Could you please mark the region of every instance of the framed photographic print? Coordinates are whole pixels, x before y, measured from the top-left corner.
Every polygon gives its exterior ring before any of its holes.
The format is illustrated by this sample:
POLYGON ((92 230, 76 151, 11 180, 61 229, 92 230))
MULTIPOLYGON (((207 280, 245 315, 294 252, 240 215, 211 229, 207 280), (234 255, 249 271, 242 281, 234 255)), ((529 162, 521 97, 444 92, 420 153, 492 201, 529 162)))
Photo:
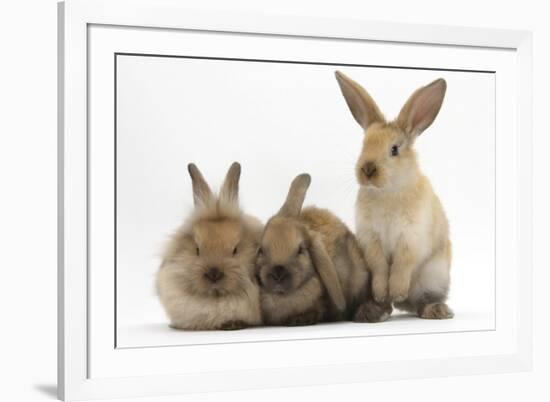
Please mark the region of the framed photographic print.
POLYGON ((528 32, 264 15, 242 15, 186 10, 179 1, 69 0, 59 5, 59 397, 66 400, 166 395, 170 394, 528 370, 531 366, 531 36, 528 32))

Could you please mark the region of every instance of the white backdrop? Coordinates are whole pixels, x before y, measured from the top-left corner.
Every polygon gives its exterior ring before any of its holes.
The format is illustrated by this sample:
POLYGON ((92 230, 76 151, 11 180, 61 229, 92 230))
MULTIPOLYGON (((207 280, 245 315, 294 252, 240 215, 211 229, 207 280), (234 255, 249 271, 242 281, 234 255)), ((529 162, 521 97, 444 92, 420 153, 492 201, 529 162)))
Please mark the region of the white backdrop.
MULTIPOLYGON (((192 209, 191 187, 186 168, 187 163, 196 162, 212 186, 219 186, 231 161, 236 160, 242 163, 241 198, 245 210, 265 221, 281 206, 293 176, 308 171, 314 178, 305 202, 330 208, 354 229, 354 206, 357 189, 353 166, 361 148, 362 132, 348 110, 334 77, 334 69, 339 68, 365 86, 389 118, 396 116, 409 95, 417 88, 441 77, 447 79, 448 89, 443 107, 435 123, 416 141, 421 163, 441 198, 451 223, 454 256, 450 302, 459 320, 483 315, 486 320, 466 325, 467 330, 493 328, 494 298, 494 223, 495 89, 494 74, 484 73, 272 63, 131 56, 117 56, 117 286, 118 328, 141 324, 167 323, 153 290, 154 276, 160 262, 159 253, 166 238, 192 209)), ((126 330, 118 336, 119 344, 137 346, 131 331, 126 330)), ((406 325, 401 330, 410 332, 406 325)))
MULTIPOLYGON (((0 264, 7 276, 0 282, 3 322, 0 374, 4 380, 0 395, 10 401, 55 401, 56 353, 56 157, 56 5, 55 0, 24 0, 19 2, 7 1, 0 3, 1 14, 4 18, 0 30, 5 57, 0 65, 0 106, 3 112, 0 121, 0 173, 3 195, 0 199, 0 241, 3 246, 0 255, 0 264), (22 353, 32 356, 32 363, 22 357, 22 353), (22 297, 21 283, 25 285, 25 297, 22 297)), ((523 29, 533 30, 535 37, 534 91, 535 179, 535 272, 534 303, 535 359, 533 372, 504 375, 473 376, 329 386, 234 392, 223 394, 224 401, 257 401, 306 400, 329 401, 362 398, 382 398, 387 401, 404 400, 440 401, 443 394, 448 402, 462 402, 473 397, 487 400, 512 401, 523 400, 542 401, 548 398, 547 382, 550 371, 550 326, 547 317, 547 285, 550 281, 546 252, 548 233, 550 193, 546 184, 550 161, 546 154, 550 146, 547 126, 550 55, 546 50, 550 45, 550 32, 545 3, 535 0, 513 2, 466 0, 442 5, 439 0, 398 1, 372 4, 364 1, 348 0, 324 2, 316 0, 268 0, 260 2, 249 0, 187 0, 189 7, 208 9, 216 7, 245 12, 270 12, 294 15, 305 15, 440 24, 523 29)), ((219 401, 221 395, 216 393, 168 398, 139 398, 143 402, 219 401)))

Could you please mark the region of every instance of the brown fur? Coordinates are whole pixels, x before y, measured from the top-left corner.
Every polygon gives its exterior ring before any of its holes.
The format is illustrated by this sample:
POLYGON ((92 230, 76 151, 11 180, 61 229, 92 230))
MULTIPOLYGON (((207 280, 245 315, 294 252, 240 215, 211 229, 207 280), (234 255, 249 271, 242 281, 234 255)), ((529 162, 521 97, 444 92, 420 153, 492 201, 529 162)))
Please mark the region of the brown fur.
POLYGON ((163 261, 157 275, 157 291, 173 328, 200 330, 205 329, 235 329, 246 326, 259 325, 261 321, 259 305, 259 289, 254 277, 254 261, 262 225, 257 219, 243 214, 238 207, 238 184, 240 173, 240 165, 232 164, 218 198, 214 196, 196 166, 190 165, 189 170, 193 183, 195 211, 175 233, 166 246, 163 261), (214 266, 221 272, 222 277, 215 283, 208 279, 207 272, 214 266))
POLYGON ((372 288, 374 299, 381 303, 393 302, 397 307, 414 311, 425 318, 450 318, 452 313, 444 303, 449 289, 451 253, 448 222, 439 199, 434 192, 429 181, 420 171, 413 146, 416 139, 434 121, 441 107, 446 88, 445 80, 440 79, 414 92, 404 106, 396 119, 388 122, 380 112, 378 107, 369 94, 358 84, 338 71, 336 76, 344 96, 353 116, 362 127, 365 133, 363 146, 356 165, 356 174, 360 187, 356 203, 357 237, 365 253, 366 260, 372 271, 372 288), (445 312, 444 307, 426 307, 432 303, 439 303, 447 308, 446 314, 438 314, 433 311, 445 312), (426 302, 426 295, 430 296, 431 302, 426 302))
MULTIPOLYGON (((365 301, 367 296, 368 271, 360 248, 355 238, 343 222, 328 210, 311 207, 301 209, 310 180, 309 175, 300 175, 293 182, 285 203, 279 212, 267 222, 261 241, 261 251, 257 260, 258 277, 262 286, 261 297, 262 312, 265 323, 273 325, 304 325, 322 321, 338 320, 351 317, 359 305, 365 301), (271 277, 278 267, 283 267, 288 276, 279 282, 271 277)), ((361 321, 365 321, 372 317, 363 315, 361 321)))

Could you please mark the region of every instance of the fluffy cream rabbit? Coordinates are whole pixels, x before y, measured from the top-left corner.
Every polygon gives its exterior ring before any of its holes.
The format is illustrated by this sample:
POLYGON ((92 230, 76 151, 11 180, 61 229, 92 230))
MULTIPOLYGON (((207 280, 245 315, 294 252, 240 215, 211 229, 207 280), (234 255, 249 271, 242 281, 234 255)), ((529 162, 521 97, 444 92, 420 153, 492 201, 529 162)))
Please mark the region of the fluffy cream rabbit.
POLYGON ((446 90, 446 81, 439 79, 415 91, 405 104, 395 120, 387 121, 374 101, 364 88, 340 72, 336 72, 336 77, 352 115, 364 130, 364 144, 356 165, 356 175, 360 186, 356 207, 356 235, 365 253, 366 260, 372 273, 372 288, 374 299, 379 302, 391 302, 398 308, 415 313, 422 318, 436 319, 453 318, 453 313, 446 303, 450 280, 451 250, 448 222, 439 199, 434 192, 428 179, 420 171, 413 146, 417 137, 432 124, 441 107, 446 90))
POLYGON ((197 167, 193 163, 188 166, 189 173, 192 179, 195 211, 175 233, 166 247, 162 263, 157 275, 157 289, 162 304, 174 328, 194 330, 221 329, 237 329, 261 324, 261 315, 259 297, 259 288, 256 282, 254 272, 254 261, 262 228, 261 223, 255 218, 243 214, 239 208, 238 197, 238 186, 241 169, 239 163, 234 163, 230 168, 220 191, 219 197, 215 197, 197 167))
POLYGON ((302 210, 302 205, 311 180, 309 175, 303 174, 296 177, 292 183, 286 200, 280 211, 269 220, 265 227, 257 260, 257 272, 258 280, 261 285, 261 303, 264 322, 271 325, 306 325, 324 321, 330 321, 350 318, 356 321, 378 321, 384 312, 372 301, 366 302, 368 289, 368 273, 362 253, 354 235, 350 232, 343 222, 328 210, 314 207, 309 207, 302 210))

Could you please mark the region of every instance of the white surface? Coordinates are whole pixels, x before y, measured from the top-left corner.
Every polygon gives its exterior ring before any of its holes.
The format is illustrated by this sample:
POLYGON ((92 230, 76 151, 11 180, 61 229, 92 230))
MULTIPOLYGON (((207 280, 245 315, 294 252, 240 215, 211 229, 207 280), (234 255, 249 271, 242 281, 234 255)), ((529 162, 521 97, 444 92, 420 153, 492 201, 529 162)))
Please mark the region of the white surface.
MULTIPOLYGON (((449 302, 459 316, 464 310, 494 315, 495 245, 495 95, 494 74, 270 63, 201 60, 151 57, 119 56, 117 82, 117 169, 117 322, 120 328, 166 320, 154 291, 154 276, 160 264, 159 252, 166 239, 192 210, 191 184, 186 169, 187 162, 196 162, 211 185, 218 186, 232 160, 240 161, 243 167, 240 196, 245 210, 265 221, 280 208, 293 177, 304 170, 312 175, 313 181, 305 203, 330 208, 354 230, 354 209, 357 187, 353 168, 363 140, 362 132, 349 112, 334 78, 334 70, 338 68, 365 85, 389 118, 396 116, 407 98, 415 89, 441 76, 447 80, 448 89, 443 109, 434 125, 417 142, 420 161, 446 208, 451 227, 453 246, 452 290, 449 302)), ((135 345, 131 332, 126 329, 118 336, 118 346, 135 345)))
POLYGON ((452 320, 437 321, 433 320, 420 320, 415 316, 398 312, 393 315, 391 320, 384 323, 370 324, 348 322, 338 323, 324 323, 313 326, 295 327, 269 327, 249 328, 237 331, 184 331, 168 328, 165 322, 152 322, 145 324, 137 324, 124 326, 119 329, 118 336, 125 341, 121 348, 170 346, 171 345, 191 344, 195 345, 223 343, 234 343, 268 341, 278 341, 290 339, 300 339, 304 340, 322 337, 328 338, 357 336, 374 337, 393 335, 427 334, 452 332, 475 331, 492 329, 494 325, 494 317, 490 314, 462 312, 452 320))
MULTIPOLYGON (((515 74, 513 52, 459 47, 407 45, 240 35, 203 34, 170 30, 117 29, 93 26, 89 34, 88 68, 90 72, 88 104, 90 113, 88 165, 91 170, 89 176, 89 242, 91 249, 88 268, 89 331, 86 337, 81 323, 65 329, 70 342, 64 362, 69 376, 66 384, 72 396, 140 395, 271 386, 332 383, 419 376, 518 370, 529 366, 529 327, 519 327, 519 318, 529 320, 528 311, 518 309, 517 289, 527 290, 512 263, 516 260, 516 196, 517 180, 513 177, 516 158, 515 119, 515 74), (413 57, 423 63, 442 67, 496 70, 499 77, 496 87, 499 105, 496 118, 499 151, 496 160, 498 201, 497 219, 499 238, 497 245, 497 329, 493 331, 458 333, 431 333, 416 337, 408 336, 405 343, 399 337, 385 336, 372 337, 358 336, 369 327, 349 327, 355 337, 328 337, 322 326, 307 329, 317 334, 310 339, 281 342, 254 342, 208 346, 186 344, 185 348, 151 348, 113 349, 114 317, 113 310, 114 294, 106 290, 114 288, 113 268, 114 254, 112 231, 114 222, 113 137, 114 116, 113 89, 114 82, 113 55, 116 50, 168 54, 218 55, 223 57, 282 58, 289 60, 344 61, 385 65, 400 65, 413 57), (89 338, 89 360, 81 351, 89 338), (90 379, 83 381, 85 368, 90 379)), ((146 10, 137 7, 134 1, 131 15, 118 3, 106 3, 101 7, 94 1, 92 21, 124 21, 132 25, 156 22, 186 24, 187 20, 196 25, 195 14, 177 9, 167 13, 157 6, 146 10)), ((86 286, 81 259, 87 256, 74 246, 66 249, 66 283, 79 304, 67 303, 67 314, 81 319, 86 312, 81 305, 86 286)), ((73 128, 67 138, 66 151, 76 156, 81 149, 83 131, 79 131, 83 91, 76 102, 68 101, 68 120, 73 128)), ((269 27, 277 32, 307 32, 311 35, 325 33, 325 29, 315 20, 266 19, 269 27)), ((76 48, 66 66, 71 68, 75 85, 67 89, 70 94, 83 90, 83 53, 76 48)), ((439 28, 436 36, 445 43, 454 43, 472 35, 471 30, 439 28)), ((425 28, 392 25, 393 35, 401 34, 407 41, 425 37, 425 28)), ((230 26, 237 27, 241 23, 264 28, 263 19, 232 15, 230 26)), ((342 21, 326 22, 334 34, 357 35, 342 21)), ((493 31, 484 36, 475 38, 478 44, 502 43, 504 35, 493 31)), ((217 15, 207 19, 199 17, 203 27, 217 29, 228 20, 217 15)), ((67 214, 66 224, 77 234, 79 213, 67 214)), ((82 9, 73 7, 77 21, 82 9)), ((78 28, 68 38, 83 34, 78 28)), ((69 237, 71 244, 79 240, 75 237, 69 237)), ((75 189, 69 185, 68 192, 74 193, 75 189)))
MULTIPOLYGON (((0 394, 8 401, 52 401, 55 387, 55 287, 55 214, 56 182, 55 85, 55 1, 42 1, 4 2, 1 6, 3 15, 10 16, 1 27, 2 37, 14 39, 3 42, 5 53, 10 55, 1 66, 0 78, 3 90, 0 102, 5 113, 0 121, 3 133, 0 162, 4 192, 15 196, 1 198, 1 238, 2 244, 1 267, 9 267, 9 280, 1 281, 1 294, 2 305, 18 307, 1 309, 6 330, 2 334, 2 361, 0 373, 5 380, 0 394), (28 252, 29 227, 34 238, 42 239, 34 246, 32 254, 28 252), (34 297, 21 298, 21 288, 15 283, 25 283, 27 292, 34 297), (33 88, 32 96, 21 90, 21 83, 33 88), (20 355, 24 352, 33 356, 32 366, 20 355), (40 59, 40 69, 36 69, 36 59, 40 59)), ((544 255, 548 210, 541 207, 550 204, 550 194, 543 184, 544 176, 550 167, 545 154, 550 145, 545 134, 546 110, 546 90, 550 84, 546 73, 550 68, 550 59, 544 48, 548 47, 550 31, 542 3, 535 1, 516 3, 466 1, 442 9, 436 1, 380 3, 373 9, 367 3, 346 1, 324 3, 309 1, 300 2, 279 0, 265 2, 235 1, 230 4, 233 9, 283 12, 292 14, 349 17, 366 16, 373 19, 534 29, 536 39, 535 68, 536 74, 535 105, 535 176, 537 180, 535 203, 536 265, 541 268, 547 265, 544 255)), ((402 381, 226 393, 222 399, 229 401, 279 401, 283 399, 329 401, 337 399, 355 399, 358 395, 378 399, 391 400, 420 398, 425 401, 439 401, 444 394, 447 401, 462 401, 467 398, 494 400, 515 400, 527 398, 534 401, 547 399, 546 381, 550 372, 550 350, 546 341, 550 336, 550 329, 545 313, 547 305, 545 287, 550 279, 548 270, 540 269, 536 273, 535 292, 535 369, 531 373, 402 381)), ((183 397, 138 399, 144 401, 219 401, 219 393, 183 397)), ((200 1, 195 5, 206 8, 216 3, 200 1)), ((227 6, 222 0, 218 5, 227 6)))

